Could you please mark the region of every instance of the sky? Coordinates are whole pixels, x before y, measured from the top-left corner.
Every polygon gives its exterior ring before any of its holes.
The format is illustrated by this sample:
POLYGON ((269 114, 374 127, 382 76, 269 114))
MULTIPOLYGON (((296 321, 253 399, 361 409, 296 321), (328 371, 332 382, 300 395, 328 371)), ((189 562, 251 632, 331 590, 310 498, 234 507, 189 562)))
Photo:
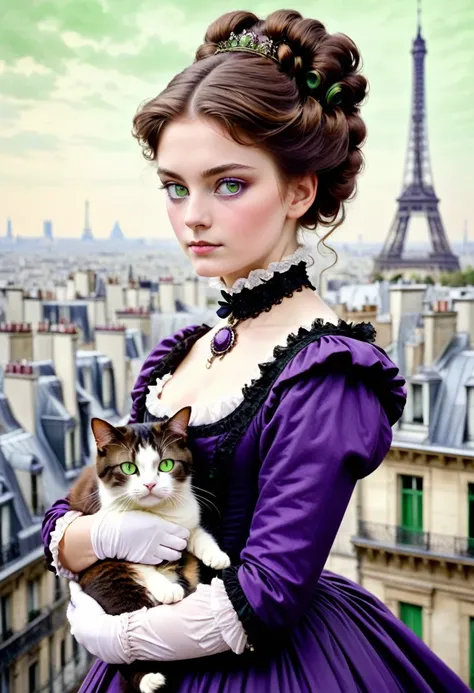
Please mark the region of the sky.
MULTIPOLYGON (((14 235, 41 236, 43 219, 51 219, 55 236, 79 237, 84 224, 84 201, 89 199, 91 229, 97 238, 108 237, 116 220, 128 237, 164 238, 173 236, 165 211, 164 191, 159 191, 153 165, 145 161, 131 133, 131 120, 140 103, 158 94, 175 74, 189 65, 209 23, 225 12, 236 9, 249 9, 249 5, 221 0, 182 0, 178 3, 158 0, 2 0, 0 11, 0 236, 5 233, 7 216, 12 221, 14 235)), ((401 191, 409 128, 412 77, 411 43, 416 33, 416 0, 315 0, 287 4, 307 16, 319 19, 331 33, 344 32, 358 44, 371 91, 362 111, 369 132, 364 151, 367 166, 359 181, 357 198, 348 204, 347 220, 332 239, 338 242, 383 242, 395 213, 396 199, 401 191)), ((428 134, 435 189, 449 240, 461 240, 466 222, 470 238, 474 238, 473 175, 474 143, 474 0, 423 0, 422 31, 428 50, 425 66, 428 134)), ((252 11, 263 17, 282 6, 279 2, 251 2, 252 11)), ((423 223, 413 223, 408 240, 422 241, 427 238, 423 223)))

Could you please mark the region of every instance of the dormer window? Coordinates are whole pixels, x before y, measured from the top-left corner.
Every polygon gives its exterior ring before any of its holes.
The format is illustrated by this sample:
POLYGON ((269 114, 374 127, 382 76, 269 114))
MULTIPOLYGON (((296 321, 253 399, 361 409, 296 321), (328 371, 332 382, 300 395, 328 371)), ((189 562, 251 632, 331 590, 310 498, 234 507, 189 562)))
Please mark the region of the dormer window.
POLYGON ((76 461, 76 432, 75 428, 71 428, 65 432, 65 457, 66 469, 71 469, 75 467, 76 461))
POLYGON ((423 400, 423 388, 422 384, 418 383, 412 383, 412 389, 413 411, 413 419, 412 419, 414 423, 424 423, 423 400))
POLYGON ((467 403, 465 424, 464 441, 466 443, 470 443, 474 446, 474 383, 466 384, 466 405, 467 403))
POLYGON ((42 470, 31 474, 31 506, 32 514, 36 516, 41 516, 44 512, 44 502, 43 481, 42 470))
POLYGON ((107 409, 114 407, 114 398, 113 375, 111 368, 105 368, 102 374, 102 403, 104 408, 107 409))

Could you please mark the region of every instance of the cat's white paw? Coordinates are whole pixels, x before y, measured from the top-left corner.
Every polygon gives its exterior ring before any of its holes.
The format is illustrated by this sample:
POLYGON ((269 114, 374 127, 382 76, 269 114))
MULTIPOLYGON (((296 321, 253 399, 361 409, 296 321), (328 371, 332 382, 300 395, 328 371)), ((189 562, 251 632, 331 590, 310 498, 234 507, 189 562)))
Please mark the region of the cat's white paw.
POLYGON ((179 584, 170 582, 167 583, 163 582, 155 586, 153 590, 153 595, 157 601, 163 604, 170 604, 181 601, 185 595, 183 587, 179 584))
POLYGON ((142 693, 154 693, 158 690, 165 685, 165 677, 160 673, 146 673, 143 677, 140 683, 139 688, 142 693))
POLYGON ((219 549, 213 547, 204 551, 201 558, 202 562, 207 566, 211 568, 216 570, 220 570, 229 567, 231 563, 229 556, 224 552, 219 549))

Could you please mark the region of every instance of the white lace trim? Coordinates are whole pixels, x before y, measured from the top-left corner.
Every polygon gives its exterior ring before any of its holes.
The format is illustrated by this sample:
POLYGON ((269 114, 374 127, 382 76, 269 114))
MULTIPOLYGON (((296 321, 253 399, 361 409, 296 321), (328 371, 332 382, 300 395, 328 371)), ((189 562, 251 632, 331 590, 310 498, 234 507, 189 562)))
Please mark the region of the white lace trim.
POLYGON ((82 515, 82 513, 77 511, 68 511, 56 521, 55 527, 51 534, 50 544, 49 546, 52 556, 52 564, 55 569, 57 576, 69 579, 74 579, 78 576, 62 566, 59 560, 59 545, 68 526, 76 519, 82 515))
POLYGON ((209 279, 209 286, 216 289, 225 291, 229 294, 234 294, 239 293, 245 288, 252 289, 271 279, 275 273, 280 273, 288 271, 291 266, 296 265, 303 261, 307 263, 311 258, 311 246, 304 244, 300 244, 295 252, 279 261, 270 263, 267 269, 258 269, 252 270, 246 278, 238 278, 232 287, 228 288, 220 277, 213 277, 209 279))
MULTIPOLYGON (((249 380, 238 392, 226 394, 222 399, 212 401, 208 403, 202 403, 196 402, 192 404, 192 411, 189 424, 193 426, 199 426, 217 422, 223 419, 234 411, 241 404, 244 399, 244 391, 250 384, 252 380, 259 378, 261 374, 259 364, 256 364, 255 368, 249 380)), ((162 378, 158 378, 155 385, 149 386, 149 391, 146 397, 145 405, 150 414, 158 418, 170 418, 174 413, 169 406, 162 402, 159 397, 165 385, 173 376, 168 372, 162 378)), ((274 351, 274 346, 263 361, 264 364, 275 360, 274 351)), ((313 323, 311 322, 300 326, 305 329, 310 330, 313 323)), ((287 340, 284 341, 286 346, 287 340)))
POLYGON ((211 609, 215 620, 221 633, 223 639, 234 653, 239 654, 243 653, 247 644, 247 635, 227 594, 223 581, 218 578, 213 578, 211 582, 211 609))

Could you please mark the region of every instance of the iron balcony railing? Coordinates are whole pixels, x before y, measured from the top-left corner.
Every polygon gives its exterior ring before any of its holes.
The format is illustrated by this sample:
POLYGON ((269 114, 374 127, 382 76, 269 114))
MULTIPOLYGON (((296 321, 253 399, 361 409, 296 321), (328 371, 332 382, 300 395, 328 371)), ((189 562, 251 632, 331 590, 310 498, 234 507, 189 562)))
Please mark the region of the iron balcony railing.
POLYGON ((368 522, 361 520, 358 523, 358 534, 353 538, 353 542, 357 544, 360 540, 369 542, 373 544, 388 547, 420 550, 424 552, 445 556, 474 560, 474 538, 459 537, 407 529, 396 525, 390 525, 368 522))
POLYGON ((0 570, 18 560, 25 557, 33 551, 37 549, 41 546, 41 525, 39 524, 29 530, 18 535, 7 544, 0 546, 0 570))
POLYGON ((36 689, 35 693, 76 693, 84 679, 95 658, 82 648, 79 648, 78 655, 72 658, 66 662, 61 670, 54 675, 40 688, 36 689))

